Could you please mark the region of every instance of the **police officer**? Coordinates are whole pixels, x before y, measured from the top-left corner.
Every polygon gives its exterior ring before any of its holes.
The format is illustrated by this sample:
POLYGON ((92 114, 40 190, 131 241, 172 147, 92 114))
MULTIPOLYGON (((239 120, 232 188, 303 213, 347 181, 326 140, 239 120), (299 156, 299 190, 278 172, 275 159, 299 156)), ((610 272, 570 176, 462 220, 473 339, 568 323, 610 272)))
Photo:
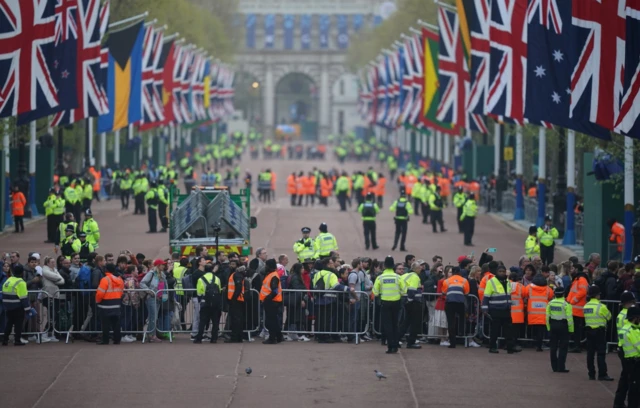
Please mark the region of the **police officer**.
POLYGON ((463 206, 462 214, 459 218, 463 225, 464 241, 464 246, 473 246, 472 241, 473 236, 475 227, 475 219, 477 215, 477 205, 473 194, 469 194, 466 201, 463 206))
POLYGON ((400 244, 400 251, 406 251, 405 244, 409 217, 413 212, 413 208, 407 197, 404 187, 400 187, 400 198, 393 202, 389 209, 391 212, 395 212, 394 220, 395 222, 395 231, 394 242, 392 250, 396 250, 399 238, 401 237, 400 244))
POLYGON ((26 282, 23 279, 23 266, 19 264, 13 267, 12 274, 4 283, 2 287, 2 304, 6 314, 6 324, 4 330, 4 335, 2 341, 2 346, 7 346, 12 329, 15 329, 14 340, 14 346, 24 346, 21 340, 23 326, 25 319, 25 313, 31 309, 29 301, 26 282))
POLYGON ((158 213, 160 221, 161 227, 160 232, 167 232, 168 224, 168 218, 167 211, 169 204, 169 191, 165 184, 165 181, 161 179, 157 187, 158 199, 158 213))
POLYGON ((76 228, 72 225, 67 225, 65 229, 65 238, 61 240, 60 244, 61 254, 68 258, 75 252, 73 245, 74 246, 75 241, 78 241, 75 234, 76 228))
POLYGON ((463 210, 463 206, 467 200, 467 196, 464 192, 463 186, 459 186, 457 190, 453 197, 453 203, 457 210, 457 219, 458 223, 459 233, 463 233, 463 229, 462 222, 460 219, 463 210))
POLYGON ((379 297, 381 301, 381 321, 383 334, 387 340, 387 354, 397 353, 399 348, 399 344, 398 321, 401 304, 400 300, 403 294, 406 293, 406 286, 401 277, 394 272, 395 261, 392 256, 387 256, 384 261, 384 271, 379 275, 374 284, 373 291, 374 296, 379 297))
POLYGON ((537 236, 540 246, 540 255, 542 262, 546 265, 552 264, 554 259, 555 239, 558 239, 559 234, 558 230, 552 226, 552 219, 550 215, 545 215, 545 225, 538 228, 537 232, 537 236))
POLYGON ((537 235, 537 228, 535 225, 531 225, 528 230, 529 234, 525 241, 525 254, 530 260, 535 256, 540 256, 540 246, 538 242, 537 235))
POLYGON ((437 225, 439 224, 440 228, 440 232, 445 232, 447 231, 444 227, 443 215, 442 210, 444 204, 442 198, 440 194, 441 187, 437 185, 435 191, 429 198, 429 206, 431 219, 432 229, 433 233, 437 233, 437 225))
POLYGON ((83 211, 85 211, 90 208, 93 200, 93 187, 91 183, 91 179, 87 176, 84 180, 83 191, 83 198, 82 203, 83 211))
POLYGON ((550 333, 550 359, 553 372, 568 373, 565 363, 568 351, 570 333, 574 333, 574 327, 572 311, 572 306, 564 299, 564 287, 557 287, 554 291, 555 298, 548 303, 546 309, 546 325, 547 329, 550 333))
POLYGON ((55 240, 55 235, 57 226, 56 222, 56 218, 54 214, 54 209, 56 208, 57 202, 56 191, 54 187, 49 190, 49 194, 43 205, 45 209, 45 213, 47 220, 47 239, 44 243, 53 243, 55 240))
POLYGON ((71 232, 75 234, 77 228, 77 224, 74 220, 74 217, 72 213, 66 213, 64 217, 64 221, 59 224, 55 237, 55 244, 56 248, 60 247, 62 242, 66 236, 66 230, 71 226, 71 232))
POLYGON ((74 214, 74 218, 79 219, 79 214, 76 214, 76 203, 78 202, 79 198, 74 187, 69 183, 64 190, 64 195, 66 206, 66 212, 74 214))
MULTIPOLYGON (((622 369, 614 400, 614 408, 624 407, 628 394, 630 394, 629 385, 629 381, 633 368, 633 351, 629 357, 625 353, 625 334, 633 328, 628 320, 628 314, 634 307, 636 303, 636 298, 632 292, 626 291, 620 295, 620 303, 621 309, 616 318, 616 323, 618 338, 618 355, 621 361, 622 369)), ((636 358, 640 357, 640 353, 634 357, 636 358)), ((632 397, 629 395, 629 400, 632 401, 632 397)), ((628 350, 631 344, 627 344, 628 350)), ((640 342, 639 338, 636 342, 640 342)))
POLYGON ((378 205, 375 201, 374 193, 370 192, 367 194, 365 202, 359 205, 358 210, 362 217, 366 250, 369 250, 370 246, 375 250, 378 249, 376 234, 376 217, 380 210, 378 205))
POLYGON ((323 222, 319 225, 320 234, 317 235, 313 242, 315 253, 313 257, 317 259, 319 258, 328 257, 332 251, 338 251, 338 246, 337 241, 332 233, 328 233, 328 228, 327 224, 323 222))
POLYGON ((94 246, 87 240, 87 234, 84 232, 79 232, 77 235, 77 239, 74 239, 71 246, 74 252, 79 254, 80 260, 84 264, 88 258, 90 253, 94 252, 95 250, 94 246))
POLYGON ((411 270, 403 275, 402 279, 406 285, 407 301, 404 306, 405 312, 405 318, 404 323, 400 331, 400 336, 404 335, 409 328, 409 335, 407 341, 407 349, 421 349, 420 345, 416 343, 417 336, 422 324, 422 285, 419 274, 423 266, 416 262, 411 265, 411 270))
MULTIPOLYGON (((625 363, 623 366, 623 371, 626 365, 628 374, 627 378, 628 384, 628 408, 637 408, 640 404, 640 307, 630 307, 627 312, 627 318, 623 327, 623 332, 621 340, 625 363)), ((622 405, 613 405, 616 407, 624 407, 623 402, 622 405)), ((618 401, 616 392, 616 399, 614 403, 618 401)))
POLYGON ((313 240, 310 236, 311 229, 308 227, 303 227, 301 230, 303 237, 299 240, 295 242, 293 246, 293 250, 296 254, 300 263, 305 262, 305 259, 310 259, 314 257, 315 250, 314 249, 313 240))
POLYGON ((337 180, 335 186, 335 190, 340 207, 340 211, 346 211, 347 198, 349 197, 349 181, 346 171, 342 171, 341 176, 337 180))
POLYGON ((326 291, 346 292, 350 290, 355 292, 355 288, 350 288, 347 286, 340 284, 334 261, 328 257, 316 262, 316 269, 321 269, 313 275, 312 284, 312 288, 317 291, 314 296, 315 300, 314 309, 317 325, 317 338, 319 343, 332 343, 334 342, 329 333, 337 333, 338 328, 339 308, 336 304, 337 302, 337 295, 326 291))
POLYGON ((93 217, 92 212, 90 208, 85 210, 85 219, 82 225, 82 230, 86 235, 87 241, 97 250, 100 238, 100 234, 99 227, 97 221, 93 217))
POLYGON ((147 233, 157 233, 157 212, 159 200, 156 183, 151 181, 149 191, 145 194, 144 198, 148 206, 148 218, 149 230, 147 233))
POLYGON ((62 197, 62 193, 61 189, 55 190, 56 198, 55 203, 53 208, 54 226, 53 242, 55 243, 58 242, 61 237, 61 233, 58 229, 60 224, 64 221, 64 217, 66 204, 64 198, 62 197))
POLYGON ((221 297, 219 296, 222 290, 219 277, 214 274, 212 264, 205 265, 205 273, 197 281, 196 293, 200 303, 198 332, 194 340, 194 344, 201 344, 205 329, 211 320, 212 333, 210 343, 216 343, 217 341, 219 326, 219 321, 221 313, 221 297), (210 285, 214 286, 210 289, 211 297, 206 293, 207 289, 210 285))
POLYGON ((594 285, 589 288, 588 295, 590 299, 583 308, 585 323, 585 329, 587 341, 587 363, 589 378, 591 380, 596 380, 596 369, 594 363, 594 358, 597 353, 598 375, 598 380, 603 381, 613 381, 613 378, 608 376, 606 360, 607 345, 606 332, 607 323, 611 318, 611 314, 607 307, 600 302, 600 288, 594 285))
POLYGON ((129 204, 130 196, 132 189, 133 182, 130 178, 129 173, 124 173, 123 177, 119 183, 121 203, 121 210, 128 210, 129 204))

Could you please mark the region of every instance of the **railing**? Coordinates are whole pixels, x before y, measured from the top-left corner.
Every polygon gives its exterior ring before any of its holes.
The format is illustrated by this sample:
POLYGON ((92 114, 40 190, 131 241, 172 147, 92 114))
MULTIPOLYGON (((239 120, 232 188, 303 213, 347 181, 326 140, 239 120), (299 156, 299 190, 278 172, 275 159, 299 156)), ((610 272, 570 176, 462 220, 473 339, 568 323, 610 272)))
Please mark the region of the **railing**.
POLYGON ((525 197, 524 201, 525 215, 526 220, 533 225, 537 224, 538 214, 538 200, 535 198, 525 197))
POLYGON ((507 192, 504 192, 502 196, 502 205, 501 212, 504 213, 511 214, 515 213, 516 205, 516 197, 511 194, 507 192))
MULTIPOLYGON (((421 330, 416 334, 420 337, 425 337, 429 339, 448 339, 448 330, 449 324, 444 310, 436 310, 437 300, 447 295, 441 294, 422 294, 421 299, 421 330)), ((478 298, 472 295, 467 295, 465 298, 465 314, 462 320, 458 319, 456 322, 456 338, 464 340, 466 347, 470 341, 477 333, 477 322, 480 304, 478 298)), ((373 303, 373 332, 376 334, 381 334, 380 303, 378 298, 373 303)), ((402 307, 400 315, 400 337, 405 335, 409 327, 409 322, 406 316, 406 308, 402 307)), ((405 295, 402 300, 403 306, 407 304, 408 300, 405 295)))
MULTIPOLYGON (((584 245, 584 214, 582 213, 578 213, 580 214, 575 214, 575 228, 576 244, 579 245, 584 245)), ((566 227, 565 230, 566 232, 566 227)))

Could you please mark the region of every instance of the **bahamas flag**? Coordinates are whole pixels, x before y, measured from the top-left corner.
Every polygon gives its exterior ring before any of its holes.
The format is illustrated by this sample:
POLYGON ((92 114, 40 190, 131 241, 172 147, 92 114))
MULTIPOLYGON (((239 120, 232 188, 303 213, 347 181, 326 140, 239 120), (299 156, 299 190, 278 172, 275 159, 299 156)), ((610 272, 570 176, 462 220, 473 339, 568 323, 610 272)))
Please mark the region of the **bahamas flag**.
POLYGON ((144 33, 143 26, 143 21, 129 27, 115 32, 110 32, 107 42, 109 52, 108 59, 108 67, 106 83, 109 106, 109 113, 98 117, 98 132, 109 132, 123 128, 142 119, 142 60, 144 33))

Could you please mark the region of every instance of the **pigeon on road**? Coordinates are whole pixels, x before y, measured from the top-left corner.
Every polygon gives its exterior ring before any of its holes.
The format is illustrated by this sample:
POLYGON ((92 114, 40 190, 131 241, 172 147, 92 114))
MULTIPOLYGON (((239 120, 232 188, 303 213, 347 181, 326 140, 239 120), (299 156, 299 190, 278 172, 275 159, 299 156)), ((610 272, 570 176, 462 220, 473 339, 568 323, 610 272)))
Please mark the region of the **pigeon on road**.
POLYGON ((384 378, 386 379, 387 377, 382 373, 377 370, 374 370, 375 373, 377 378, 380 380, 384 378))
POLYGON ((249 367, 245 369, 245 373, 247 374, 248 377, 252 372, 252 369, 249 367))

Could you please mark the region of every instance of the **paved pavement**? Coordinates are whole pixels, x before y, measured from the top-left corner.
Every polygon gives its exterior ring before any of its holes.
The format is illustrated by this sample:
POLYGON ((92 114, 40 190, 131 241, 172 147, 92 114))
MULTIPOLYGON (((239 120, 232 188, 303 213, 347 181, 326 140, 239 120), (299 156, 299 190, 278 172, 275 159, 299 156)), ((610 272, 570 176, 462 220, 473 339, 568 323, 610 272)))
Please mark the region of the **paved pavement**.
MULTIPOLYGON (((284 407, 419 407, 559 407, 574 406, 595 408, 611 406, 616 383, 588 382, 584 354, 568 356, 569 374, 552 374, 547 354, 527 350, 517 355, 489 355, 486 349, 448 349, 429 344, 421 350, 403 350, 397 355, 386 355, 380 344, 366 343, 362 345, 301 343, 264 346, 258 342, 242 344, 192 345, 187 338, 178 336, 174 344, 123 344, 119 346, 99 347, 88 343, 31 345, 18 349, 0 347, 0 407, 57 407, 62 405, 99 407, 178 406, 245 407, 268 405, 284 407), (387 380, 378 381, 373 372, 376 368, 388 376, 387 380), (254 371, 250 377, 244 376, 244 369, 250 366, 254 371)), ((303 226, 310 226, 315 234, 320 223, 325 221, 338 240, 342 258, 348 261, 365 253, 360 220, 354 210, 342 214, 333 199, 328 207, 291 208, 286 193, 286 177, 293 171, 338 165, 330 162, 284 161, 271 162, 247 161, 242 164, 255 174, 263 167, 271 167, 278 175, 277 200, 269 205, 253 203, 259 224, 252 236, 253 249, 263 245, 273 256, 284 252, 293 259, 292 246, 303 226)), ((464 247, 456 228, 453 209, 445 211, 446 234, 434 234, 415 217, 410 222, 407 247, 413 255, 430 260, 437 253, 453 264, 458 256, 475 250, 476 257, 486 247, 498 247, 498 255, 508 265, 516 263, 523 250, 524 234, 488 216, 480 215, 476 224, 475 249, 464 247)), ((100 252, 118 252, 123 249, 144 253, 148 258, 168 254, 167 234, 146 234, 146 218, 121 212, 118 202, 94 203, 94 214, 101 227, 102 237, 100 252)), ((18 249, 25 258, 27 252, 36 250, 45 255, 53 254, 53 246, 41 243, 45 238, 44 223, 30 224, 24 234, 8 234, 0 237, 0 247, 4 252, 18 249)), ((387 208, 398 191, 389 182, 387 196, 378 223, 379 250, 365 254, 380 259, 390 253, 399 260, 405 253, 390 251, 394 234, 392 216, 387 208)), ((610 375, 617 378, 620 370, 617 355, 608 355, 610 375)), ((348 163, 344 169, 367 169, 368 164, 348 163)))

